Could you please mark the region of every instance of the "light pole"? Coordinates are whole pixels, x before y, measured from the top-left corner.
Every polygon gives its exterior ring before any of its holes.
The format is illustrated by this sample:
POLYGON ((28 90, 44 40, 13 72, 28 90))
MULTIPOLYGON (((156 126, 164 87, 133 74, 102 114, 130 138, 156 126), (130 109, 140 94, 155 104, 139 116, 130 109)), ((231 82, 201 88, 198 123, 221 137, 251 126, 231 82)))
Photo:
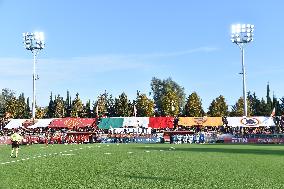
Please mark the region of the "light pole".
POLYGON ((40 78, 38 78, 38 75, 36 75, 36 71, 35 66, 36 66, 37 56, 40 50, 41 50, 45 47, 44 38, 44 33, 42 32, 36 32, 32 33, 26 32, 28 33, 23 33, 24 47, 28 50, 30 50, 33 54, 33 93, 32 112, 32 118, 34 121, 35 117, 35 109, 36 97, 35 93, 36 89, 36 83, 35 81, 40 78))
POLYGON ((244 48, 245 44, 250 42, 253 41, 253 37, 254 25, 248 24, 235 24, 237 25, 232 25, 232 30, 231 41, 239 46, 240 50, 241 50, 242 68, 243 82, 243 91, 244 109, 244 116, 247 116, 247 103, 246 84, 246 74, 244 60, 244 48))

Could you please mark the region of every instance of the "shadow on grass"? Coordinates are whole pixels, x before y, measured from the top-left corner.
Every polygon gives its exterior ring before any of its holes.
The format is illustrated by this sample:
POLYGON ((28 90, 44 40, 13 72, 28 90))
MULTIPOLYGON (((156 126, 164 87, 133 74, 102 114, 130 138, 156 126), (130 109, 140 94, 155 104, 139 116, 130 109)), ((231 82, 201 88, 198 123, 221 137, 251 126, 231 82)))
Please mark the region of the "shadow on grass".
POLYGON ((182 151, 186 152, 211 153, 221 153, 240 154, 245 154, 264 155, 273 155, 284 156, 284 150, 263 149, 256 149, 236 148, 228 148, 228 146, 227 145, 223 146, 227 148, 223 148, 219 145, 216 147, 209 145, 203 145, 199 147, 195 146, 197 145, 192 146, 188 145, 188 147, 183 145, 184 146, 172 145, 173 148, 169 147, 160 147, 154 146, 150 148, 141 147, 137 147, 136 149, 146 151, 144 150, 149 150, 162 151, 160 150, 167 151, 182 151))

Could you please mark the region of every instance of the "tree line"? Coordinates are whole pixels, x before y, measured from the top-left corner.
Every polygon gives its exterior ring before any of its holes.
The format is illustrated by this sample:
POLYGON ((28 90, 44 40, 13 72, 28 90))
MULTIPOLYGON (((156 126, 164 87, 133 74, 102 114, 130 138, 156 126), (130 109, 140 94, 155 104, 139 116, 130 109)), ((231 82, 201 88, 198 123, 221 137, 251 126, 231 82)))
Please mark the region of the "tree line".
MULTIPOLYGON (((153 77, 151 81, 151 91, 149 95, 137 91, 136 99, 131 101, 124 92, 117 97, 114 97, 106 91, 101 94, 92 102, 89 100, 83 104, 78 92, 73 100, 68 90, 65 98, 60 95, 55 95, 51 92, 48 106, 44 107, 36 106, 36 119, 45 118, 79 117, 86 118, 107 116, 110 117, 129 117, 135 115, 139 117, 162 116, 184 116, 195 117, 210 116, 214 117, 233 116, 243 116, 243 105, 244 101, 241 96, 229 111, 228 105, 224 96, 220 95, 213 100, 209 106, 207 111, 203 110, 202 100, 196 92, 193 92, 186 97, 184 88, 170 78, 164 79, 153 77)), ((17 97, 14 91, 7 89, 2 89, 0 96, 0 115, 3 117, 8 115, 10 118, 23 119, 27 119, 31 118, 30 99, 25 97, 23 92, 17 97)), ((277 99, 274 95, 271 99, 269 85, 268 83, 266 98, 258 98, 255 93, 248 92, 247 98, 248 104, 248 116, 269 116, 275 107, 275 115, 279 116, 284 114, 284 97, 277 99)))

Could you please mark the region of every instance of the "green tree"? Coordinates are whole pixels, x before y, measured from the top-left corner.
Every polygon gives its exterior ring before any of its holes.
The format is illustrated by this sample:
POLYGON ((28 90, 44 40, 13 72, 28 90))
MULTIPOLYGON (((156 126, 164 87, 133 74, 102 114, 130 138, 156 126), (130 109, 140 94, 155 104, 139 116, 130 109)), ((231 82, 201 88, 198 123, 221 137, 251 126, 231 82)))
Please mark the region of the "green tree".
MULTIPOLYGON (((276 97, 276 96, 273 95, 272 104, 272 108, 275 108, 275 116, 279 116, 282 115, 281 112, 281 108, 280 103, 276 97)), ((271 112, 272 114, 272 111, 271 112)))
POLYGON ((6 100, 5 102, 4 97, 1 93, 0 96, 0 117, 4 117, 5 113, 5 108, 6 100))
POLYGON ((18 109, 17 105, 18 107, 17 103, 17 99, 16 97, 12 97, 12 98, 7 99, 5 103, 5 112, 9 113, 11 118, 13 118, 17 119, 18 118, 18 114, 17 107, 18 109))
POLYGON ((180 112, 179 104, 178 99, 178 97, 174 91, 170 91, 172 90, 170 88, 166 90, 164 95, 161 98, 161 115, 164 116, 178 116, 180 112))
POLYGON ((158 115, 162 115, 166 113, 164 112, 168 112, 168 110, 164 111, 163 108, 164 106, 165 108, 165 104, 163 104, 162 99, 166 100, 164 99, 167 98, 163 96, 169 96, 170 91, 172 91, 177 96, 178 110, 180 114, 181 112, 185 102, 185 97, 184 88, 170 78, 163 80, 153 77, 151 81, 151 88, 153 93, 153 97, 155 104, 156 114, 158 115))
POLYGON ((6 98, 5 102, 5 106, 4 111, 10 114, 12 118, 19 119, 26 119, 30 118, 30 115, 28 111, 27 113, 28 105, 26 103, 25 98, 23 93, 21 93, 18 98, 14 97, 12 97, 6 98))
POLYGON ((0 96, 0 116, 2 117, 7 113, 12 113, 8 111, 7 110, 7 103, 8 101, 12 101, 13 98, 15 98, 15 92, 7 88, 4 89, 3 88, 0 96))
POLYGON ((188 96, 185 107, 185 116, 195 117, 199 117, 204 116, 204 112, 202 108, 201 98, 198 96, 196 92, 194 92, 188 96))
POLYGON ((270 87, 268 82, 267 86, 267 90, 266 101, 266 115, 270 115, 272 111, 273 107, 274 109, 273 105, 270 95, 270 87))
POLYGON ((69 92, 67 89, 66 100, 64 101, 64 105, 65 113, 64 117, 70 117, 71 115, 71 107, 72 109, 71 105, 72 107, 71 101, 71 97, 69 92))
POLYGON ((249 102, 250 106, 249 107, 251 112, 251 116, 262 116, 263 112, 262 114, 261 110, 262 112, 261 107, 261 102, 257 97, 255 93, 251 94, 252 93, 248 92, 247 98, 249 102))
POLYGON ((108 113, 107 108, 107 93, 105 92, 104 94, 100 94, 97 98, 97 100, 94 105, 93 107, 93 111, 96 116, 99 117, 104 116, 108 113))
POLYGON ((83 108, 83 104, 80 98, 78 93, 77 93, 75 98, 72 103, 71 116, 72 117, 83 117, 84 111, 83 113, 84 106, 83 108))
POLYGON ((131 103, 128 99, 126 94, 123 92, 119 97, 115 99, 115 105, 114 103, 115 111, 115 115, 119 117, 128 117, 132 115, 132 109, 133 105, 131 103))
POLYGON ((53 95, 51 91, 49 103, 47 110, 47 111, 46 115, 47 113, 47 118, 54 118, 55 116, 55 104, 53 100, 53 95))
POLYGON ((110 96, 106 91, 104 93, 99 95, 97 98, 96 102, 93 105, 93 111, 95 115, 100 117, 102 116, 106 116, 111 117, 116 116, 115 113, 114 100, 111 94, 110 96), (98 116, 97 113, 97 109, 98 111, 98 116))
POLYGON ((26 118, 30 118, 31 116, 31 110, 29 104, 29 96, 26 101, 26 105, 25 116, 26 118))
POLYGON ((259 116, 264 116, 268 115, 267 105, 266 101, 262 98, 260 101, 260 105, 258 110, 259 114, 259 116))
POLYGON ((284 115, 284 97, 282 97, 281 99, 280 97, 279 104, 279 115, 284 115))
POLYGON ((115 101, 112 96, 113 95, 108 95, 107 93, 106 99, 107 115, 107 116, 112 117, 116 116, 115 115, 115 101))
POLYGON ((213 100, 210 105, 209 108, 208 115, 214 117, 223 117, 228 115, 228 106, 226 102, 224 97, 221 94, 220 96, 213 100))
POLYGON ((46 118, 47 114, 46 116, 47 110, 47 108, 39 107, 37 105, 36 110, 36 119, 41 119, 46 118))
POLYGON ((24 98, 24 93, 21 93, 18 98, 16 102, 17 104, 17 108, 16 112, 17 116, 15 117, 22 119, 27 119, 31 117, 29 110, 29 106, 26 103, 25 96, 24 98))
POLYGON ((135 103, 134 103, 136 107, 137 113, 136 117, 150 117, 154 115, 154 101, 150 99, 145 95, 147 94, 141 94, 137 93, 137 95, 135 103))
POLYGON ((85 118, 89 118, 93 117, 93 115, 91 109, 91 103, 89 99, 86 103, 85 107, 84 105, 84 109, 85 115, 84 116, 85 118))
MULTIPOLYGON (((240 117, 244 116, 244 101, 242 97, 240 97, 236 103, 235 106, 234 104, 230 113, 230 116, 240 117)), ((247 116, 251 116, 251 108, 249 108, 250 106, 250 101, 247 100, 247 116)))
POLYGON ((61 118, 65 117, 65 110, 63 97, 59 97, 61 96, 59 95, 55 98, 54 103, 54 117, 57 118, 61 118))

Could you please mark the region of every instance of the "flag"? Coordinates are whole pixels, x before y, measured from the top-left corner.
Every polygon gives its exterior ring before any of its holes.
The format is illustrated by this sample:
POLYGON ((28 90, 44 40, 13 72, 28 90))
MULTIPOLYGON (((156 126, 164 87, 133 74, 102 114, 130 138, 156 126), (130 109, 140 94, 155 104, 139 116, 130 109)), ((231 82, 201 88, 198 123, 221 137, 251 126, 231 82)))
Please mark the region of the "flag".
POLYGON ((137 110, 135 104, 133 108, 134 117, 136 117, 137 113, 137 110))
POLYGON ((274 107, 270 116, 271 117, 275 116, 275 107, 274 107))
POLYGON ((96 115, 98 118, 99 113, 98 115, 99 111, 98 104, 96 107, 96 115))

